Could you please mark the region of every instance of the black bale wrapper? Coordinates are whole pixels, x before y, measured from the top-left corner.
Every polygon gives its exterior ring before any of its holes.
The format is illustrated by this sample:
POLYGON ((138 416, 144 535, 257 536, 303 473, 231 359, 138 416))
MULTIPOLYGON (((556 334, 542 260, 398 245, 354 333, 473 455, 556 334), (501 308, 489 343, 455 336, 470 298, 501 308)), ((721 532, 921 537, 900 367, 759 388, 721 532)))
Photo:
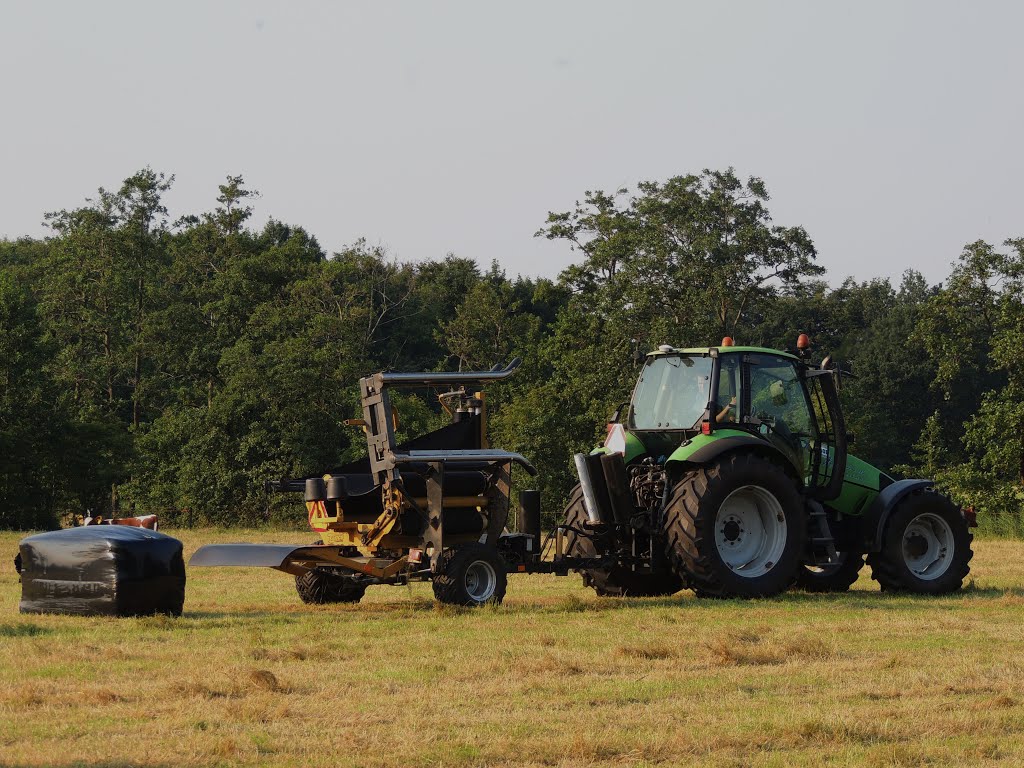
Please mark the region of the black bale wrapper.
POLYGON ((520 492, 519 533, 508 533, 512 465, 518 465, 534 476, 535 469, 522 455, 488 446, 485 383, 504 380, 513 374, 521 361, 517 359, 506 367, 488 371, 426 373, 382 372, 359 380, 364 418, 348 422, 364 429, 368 457, 315 476, 268 482, 270 490, 303 492, 311 526, 321 538, 310 546, 247 544, 208 545, 200 548, 190 560, 191 566, 259 566, 275 568, 294 575, 299 594, 306 603, 358 602, 369 585, 431 580, 435 596, 440 602, 473 606, 503 600, 509 572, 544 572, 566 574, 574 567, 598 565, 593 558, 577 561, 556 555, 554 562, 540 559, 540 498, 535 489, 520 492), (395 388, 430 388, 442 391, 438 398, 453 423, 399 445, 395 437, 396 417, 389 392, 395 388))

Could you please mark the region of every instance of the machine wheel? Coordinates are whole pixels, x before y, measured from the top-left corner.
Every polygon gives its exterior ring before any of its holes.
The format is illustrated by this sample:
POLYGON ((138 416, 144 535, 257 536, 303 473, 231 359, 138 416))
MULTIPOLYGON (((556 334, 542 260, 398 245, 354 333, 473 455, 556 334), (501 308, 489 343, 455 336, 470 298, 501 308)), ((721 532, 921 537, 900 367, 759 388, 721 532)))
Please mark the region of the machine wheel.
POLYGON ((763 597, 777 594, 788 588, 797 576, 806 530, 804 508, 795 483, 779 465, 753 454, 742 453, 727 455, 708 465, 687 472, 675 486, 667 505, 664 523, 669 557, 689 584, 700 597, 763 597))
POLYGON ((435 598, 443 603, 474 607, 490 603, 501 603, 506 592, 507 582, 506 566, 496 548, 478 543, 473 543, 445 551, 441 564, 441 572, 435 575, 432 581, 435 598))
POLYGON ((946 496, 931 488, 912 492, 897 505, 886 524, 881 552, 869 554, 868 561, 872 569, 872 576, 885 591, 901 591, 925 594, 947 594, 959 589, 970 570, 969 563, 973 556, 971 545, 973 537, 958 507, 946 496))
POLYGON ((356 603, 360 601, 365 593, 367 587, 354 581, 351 577, 343 576, 325 569, 314 568, 295 577, 296 589, 303 602, 309 604, 348 603, 356 603))
POLYGON ((861 553, 839 552, 840 561, 835 564, 820 566, 809 564, 805 564, 798 569, 796 582, 798 587, 808 592, 845 592, 857 581, 860 571, 864 565, 864 557, 861 553))
MULTIPOLYGON (((672 572, 652 574, 637 573, 625 567, 617 566, 610 569, 589 569, 581 571, 584 584, 594 589, 599 596, 608 597, 638 597, 671 595, 683 589, 683 581, 672 572)), ((587 519, 581 486, 577 485, 570 494, 570 500, 565 511, 566 524, 575 528, 581 528, 583 522, 587 519)), ((593 541, 570 530, 566 537, 566 555, 573 557, 598 557, 593 541)))

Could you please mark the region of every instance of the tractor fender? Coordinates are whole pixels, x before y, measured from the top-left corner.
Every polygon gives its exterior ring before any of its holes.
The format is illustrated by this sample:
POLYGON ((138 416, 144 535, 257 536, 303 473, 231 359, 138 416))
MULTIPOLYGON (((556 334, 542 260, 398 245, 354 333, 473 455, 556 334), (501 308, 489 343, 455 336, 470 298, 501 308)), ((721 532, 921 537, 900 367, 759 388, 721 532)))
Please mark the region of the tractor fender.
POLYGON ((799 468, 795 467, 791 459, 766 441, 752 435, 734 432, 730 435, 705 441, 700 446, 683 445, 676 449, 668 459, 667 464, 682 463, 701 465, 709 463, 725 453, 746 448, 754 449, 759 453, 772 460, 778 461, 788 468, 792 468, 796 477, 800 476, 799 468))
POLYGON ((869 508, 864 517, 863 529, 868 552, 879 552, 882 547, 885 526, 892 511, 901 500, 909 494, 917 490, 934 486, 934 481, 921 479, 908 479, 895 482, 882 489, 869 508))

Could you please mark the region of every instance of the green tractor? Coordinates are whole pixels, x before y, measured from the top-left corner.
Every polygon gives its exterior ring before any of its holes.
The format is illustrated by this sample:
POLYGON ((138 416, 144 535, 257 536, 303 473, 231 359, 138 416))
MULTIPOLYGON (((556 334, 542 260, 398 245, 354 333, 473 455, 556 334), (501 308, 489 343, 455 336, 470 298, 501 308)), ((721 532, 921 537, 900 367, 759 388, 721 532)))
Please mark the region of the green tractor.
POLYGON ((941 595, 959 589, 970 569, 973 516, 936 490, 931 480, 897 480, 847 452, 848 437, 838 395, 840 371, 827 359, 817 366, 810 362, 806 335, 801 334, 796 354, 766 348, 734 346, 728 337, 719 347, 679 349, 665 345, 646 356, 630 403, 612 417, 604 445, 588 455, 575 455, 580 480, 566 509, 557 550, 583 574, 585 582, 603 596, 670 595, 685 586, 706 597, 761 597, 777 594, 793 586, 816 592, 846 591, 857 579, 866 559, 882 590, 941 595))

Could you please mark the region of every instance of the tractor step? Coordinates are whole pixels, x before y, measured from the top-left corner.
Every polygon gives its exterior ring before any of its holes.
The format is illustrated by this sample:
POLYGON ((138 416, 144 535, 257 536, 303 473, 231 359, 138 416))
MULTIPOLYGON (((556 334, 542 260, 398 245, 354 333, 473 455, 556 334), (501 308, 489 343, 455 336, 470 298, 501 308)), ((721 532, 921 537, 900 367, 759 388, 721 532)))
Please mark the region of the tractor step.
POLYGON ((839 556, 835 547, 835 541, 829 526, 826 512, 820 503, 811 499, 808 503, 810 525, 808 542, 810 551, 810 560, 815 565, 821 566, 839 563, 839 556))

